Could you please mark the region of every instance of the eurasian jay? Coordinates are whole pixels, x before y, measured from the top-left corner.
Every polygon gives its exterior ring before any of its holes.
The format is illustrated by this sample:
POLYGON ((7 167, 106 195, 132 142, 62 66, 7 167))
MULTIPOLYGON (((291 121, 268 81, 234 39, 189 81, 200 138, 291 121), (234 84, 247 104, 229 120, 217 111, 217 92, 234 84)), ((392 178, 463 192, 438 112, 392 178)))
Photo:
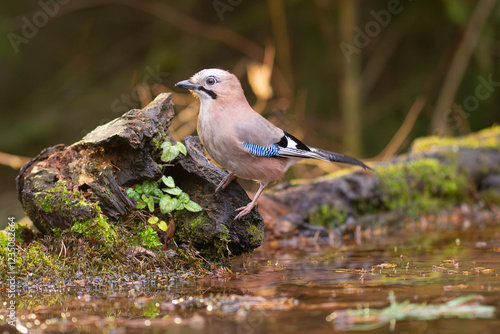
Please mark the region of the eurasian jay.
POLYGON ((369 170, 370 168, 356 159, 340 154, 309 147, 290 134, 275 126, 258 113, 253 110, 247 101, 240 83, 236 76, 226 71, 219 69, 205 69, 195 74, 188 80, 178 82, 176 86, 181 88, 188 89, 200 99, 201 103, 197 127, 198 134, 206 150, 213 160, 230 172, 218 185, 216 192, 223 189, 232 181, 238 177, 258 181, 260 186, 252 201, 247 205, 236 210, 241 212, 234 218, 236 220, 246 215, 252 210, 265 187, 271 182, 279 180, 290 166, 301 159, 310 158, 357 165, 369 170))

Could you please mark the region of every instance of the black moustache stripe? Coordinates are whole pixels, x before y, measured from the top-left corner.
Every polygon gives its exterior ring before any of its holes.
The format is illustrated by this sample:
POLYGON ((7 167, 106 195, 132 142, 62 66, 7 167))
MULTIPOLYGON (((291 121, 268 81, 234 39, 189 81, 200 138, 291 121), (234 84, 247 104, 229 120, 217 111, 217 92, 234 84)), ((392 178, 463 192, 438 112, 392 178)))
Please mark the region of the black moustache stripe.
POLYGON ((211 98, 215 100, 217 98, 217 94, 214 92, 203 87, 199 87, 199 90, 202 91, 206 92, 211 98))

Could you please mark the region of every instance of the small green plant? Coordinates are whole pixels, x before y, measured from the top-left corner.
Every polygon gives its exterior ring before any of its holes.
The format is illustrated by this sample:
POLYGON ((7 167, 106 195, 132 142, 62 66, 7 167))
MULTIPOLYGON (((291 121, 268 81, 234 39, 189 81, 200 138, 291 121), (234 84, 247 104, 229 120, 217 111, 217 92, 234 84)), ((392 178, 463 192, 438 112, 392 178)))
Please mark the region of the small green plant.
POLYGON ((163 244, 159 241, 158 236, 156 232, 151 226, 147 226, 147 228, 143 229, 139 232, 140 238, 142 242, 142 246, 149 249, 159 249, 162 245, 163 244))
MULTIPOLYGON (((155 206, 157 203, 162 214, 168 214, 175 210, 180 210, 185 209, 192 212, 198 212, 203 209, 195 202, 191 200, 188 195, 175 185, 174 179, 170 176, 163 175, 159 182, 153 181, 144 181, 142 185, 137 185, 134 189, 130 187, 127 191, 128 196, 137 200, 136 209, 143 209, 147 207, 152 214, 155 210, 155 206), (160 182, 167 187, 160 189, 158 184, 160 182)), ((164 162, 168 163, 175 159, 181 153, 187 155, 187 150, 184 144, 178 142, 174 145, 167 140, 160 145, 162 152, 160 159, 164 162)), ((158 222, 157 218, 156 220, 147 221, 154 226, 158 222)), ((161 220, 159 227, 163 230, 163 226, 166 230, 166 224, 162 224, 161 220)))
MULTIPOLYGON (((136 209, 141 210, 147 209, 149 212, 147 222, 150 225, 141 234, 144 246, 156 247, 159 242, 156 236, 153 239, 154 226, 158 227, 161 231, 166 232, 168 227, 167 223, 154 215, 155 211, 165 215, 170 214, 174 211, 185 210, 196 212, 202 211, 202 207, 190 199, 189 195, 185 193, 182 189, 176 186, 174 179, 170 176, 163 175, 159 181, 148 180, 139 185, 134 188, 128 188, 126 194, 131 198, 136 200, 136 209), (149 245, 145 245, 145 240, 148 240, 149 245)), ((181 153, 187 155, 187 150, 184 144, 178 142, 174 145, 167 140, 159 146, 162 151, 160 159, 164 162, 168 163, 175 159, 181 153)))
POLYGON ((166 222, 162 220, 160 221, 159 222, 159 218, 155 216, 153 216, 148 219, 148 223, 151 225, 157 225, 159 229, 163 231, 167 231, 168 226, 166 222))
MULTIPOLYGON (((158 182, 149 180, 145 181, 140 185, 136 185, 135 189, 131 188, 127 189, 127 194, 129 197, 137 200, 136 209, 143 209, 147 208, 152 214, 156 210, 157 206, 162 214, 168 214, 176 210, 181 210, 185 209, 192 212, 198 212, 203 209, 195 202, 191 200, 189 196, 176 186, 172 177, 163 175, 160 182, 167 187, 160 188, 158 182)), ((150 223, 154 223, 152 220, 150 223)))
POLYGON ((161 160, 168 163, 175 159, 181 152, 184 156, 185 155, 187 154, 187 150, 185 146, 182 142, 178 142, 174 145, 173 146, 171 142, 168 141, 164 141, 160 146, 161 150, 162 148, 161 160))

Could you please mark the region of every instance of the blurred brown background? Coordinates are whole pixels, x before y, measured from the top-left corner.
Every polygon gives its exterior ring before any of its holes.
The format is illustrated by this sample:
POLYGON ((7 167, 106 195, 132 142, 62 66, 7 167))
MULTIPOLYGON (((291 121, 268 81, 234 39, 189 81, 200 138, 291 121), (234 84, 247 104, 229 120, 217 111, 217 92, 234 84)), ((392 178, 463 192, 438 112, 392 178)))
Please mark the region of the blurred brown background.
MULTIPOLYGON (((60 143, 71 144, 99 125, 112 120, 132 108, 144 106, 160 92, 173 91, 178 114, 172 129, 176 140, 195 133, 197 102, 190 96, 173 85, 203 68, 218 67, 234 72, 241 80, 250 102, 256 110, 310 145, 374 160, 383 160, 407 150, 413 138, 425 135, 458 135, 481 129, 499 121, 500 85, 500 7, 495 0, 442 0, 438 1, 380 0, 271 0, 265 1, 231 0, 188 1, 154 0, 42 0, 37 1, 1 1, 0 78, 1 93, 0 152, 23 157, 33 157, 43 149, 60 143)), ((11 156, 0 155, 1 182, 0 211, 2 217, 10 216, 23 217, 14 182, 20 163, 11 156)), ((333 170, 335 166, 320 164, 298 164, 288 177, 314 177, 333 170)))

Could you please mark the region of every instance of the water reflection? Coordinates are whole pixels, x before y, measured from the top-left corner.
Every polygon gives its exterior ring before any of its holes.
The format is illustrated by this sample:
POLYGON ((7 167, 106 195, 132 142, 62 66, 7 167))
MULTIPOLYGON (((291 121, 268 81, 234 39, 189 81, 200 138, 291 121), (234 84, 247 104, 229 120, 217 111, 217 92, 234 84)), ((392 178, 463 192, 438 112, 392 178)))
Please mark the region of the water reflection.
MULTIPOLYGON (((399 304, 405 301, 417 305, 424 303, 442 305, 460 296, 473 295, 476 306, 500 306, 499 255, 500 229, 491 227, 477 230, 434 231, 423 233, 403 233, 350 241, 332 247, 330 240, 315 239, 267 244, 254 253, 235 259, 231 271, 212 278, 166 282, 135 283, 109 291, 108 287, 73 287, 66 289, 64 294, 30 294, 22 297, 19 309, 20 330, 36 333, 78 332, 133 333, 280 333, 306 331, 317 333, 348 330, 352 320, 346 310, 375 310, 388 308, 391 293, 399 304)), ((472 320, 457 319, 419 320, 404 319, 368 332, 385 332, 392 327, 397 332, 422 332, 445 333, 475 328, 477 333, 492 331, 500 325, 498 315, 488 319, 472 320)))

